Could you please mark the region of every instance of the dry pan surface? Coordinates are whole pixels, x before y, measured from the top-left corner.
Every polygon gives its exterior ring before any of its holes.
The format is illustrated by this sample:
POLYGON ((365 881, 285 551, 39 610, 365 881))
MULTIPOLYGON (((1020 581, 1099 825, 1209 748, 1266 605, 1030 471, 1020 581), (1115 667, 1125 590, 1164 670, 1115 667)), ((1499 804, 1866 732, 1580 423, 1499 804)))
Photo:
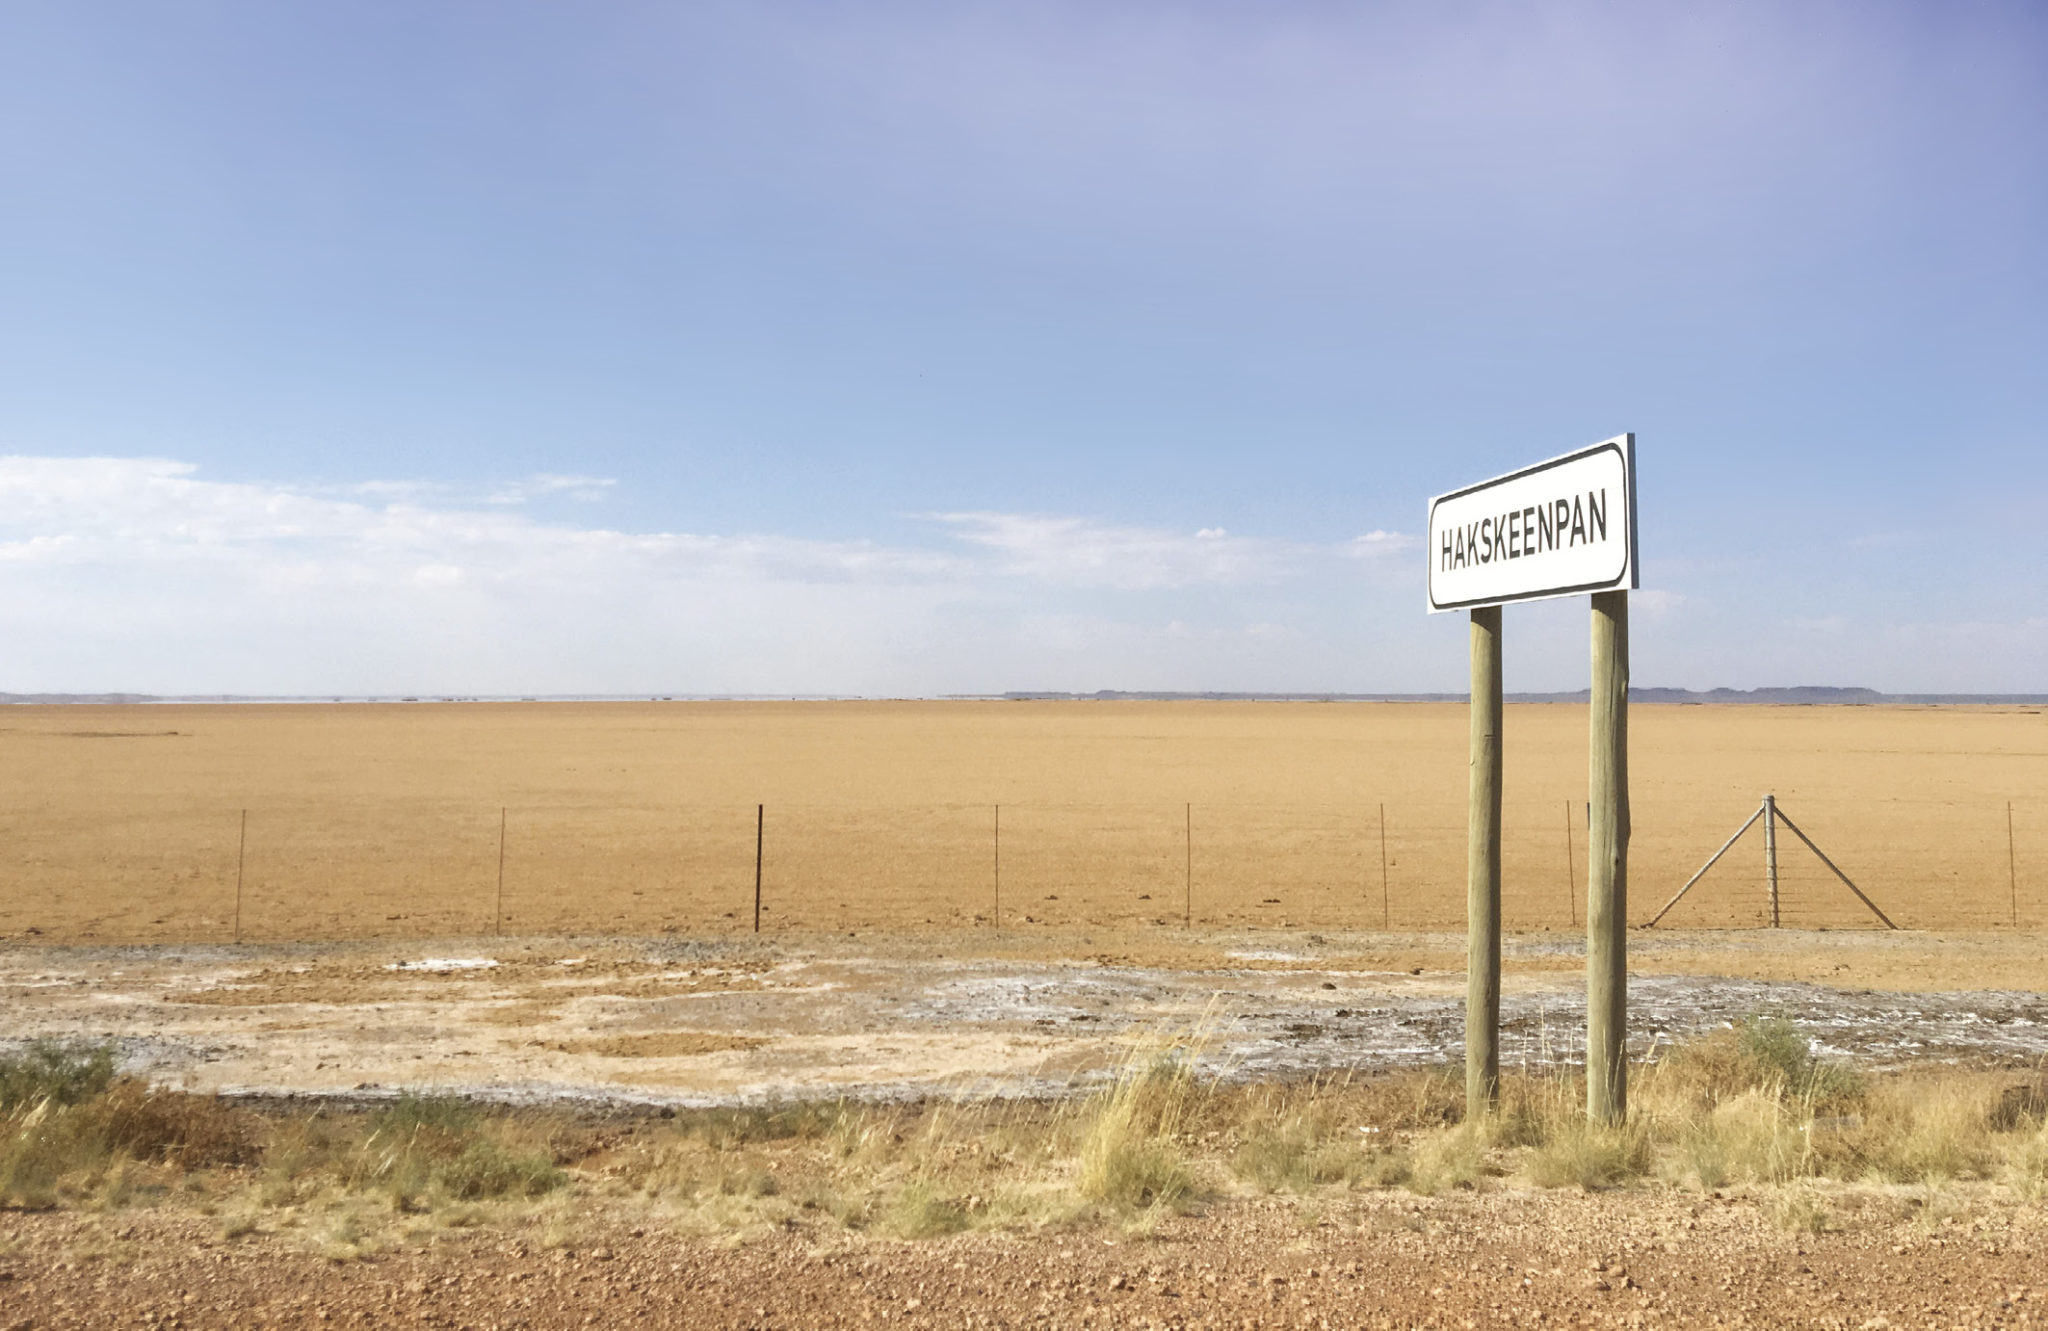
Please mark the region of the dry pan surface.
MULTIPOLYGON (((698 935, 751 928, 757 807, 765 805, 764 924, 772 931, 1002 927, 1025 931, 1158 926, 1443 929, 1463 924, 1467 715, 1463 705, 950 702, 7 707, 0 719, 0 937, 62 941, 182 942, 232 940, 238 912, 247 939, 434 938, 484 931, 698 935)), ((1926 929, 2048 928, 2048 716, 2025 707, 1661 707, 1632 709, 1632 918, 1645 919, 1770 792, 1900 924, 1926 929)), ((1504 913, 1510 928, 1573 931, 1584 909, 1586 708, 1519 704, 1507 713, 1504 913)), ((1755 833, 1673 913, 1676 928, 1755 925, 1768 911, 1755 833)), ((1794 927, 1862 927, 1874 921, 1803 847, 1783 836, 1781 917, 1794 927)))
MULTIPOLYGON (((1031 939, 994 947, 985 936, 679 941, 464 939, 412 947, 386 943, 246 947, 12 948, 0 953, 0 1016, 12 1043, 43 1037, 115 1042, 127 1069, 193 1091, 357 1099, 430 1089, 526 1103, 565 1099, 704 1106, 813 1099, 1055 1094, 1108 1076, 1142 1035, 1205 1032, 1207 1071, 1230 1078, 1290 1078, 1328 1069, 1385 1070, 1457 1059, 1463 1020, 1462 940, 1451 936, 1261 932, 1143 940, 1031 939)), ((1934 1059, 2013 1066, 2048 1059, 2048 977, 2034 936, 1773 934, 1751 939, 1712 934, 1636 936, 1631 1047, 1637 1052, 1758 1013, 1789 1017, 1826 1051, 1878 1067, 1934 1059)), ((1570 940, 1523 935, 1507 945, 1503 1053, 1508 1066, 1544 1067, 1575 1058, 1583 1016, 1582 951, 1570 940)))

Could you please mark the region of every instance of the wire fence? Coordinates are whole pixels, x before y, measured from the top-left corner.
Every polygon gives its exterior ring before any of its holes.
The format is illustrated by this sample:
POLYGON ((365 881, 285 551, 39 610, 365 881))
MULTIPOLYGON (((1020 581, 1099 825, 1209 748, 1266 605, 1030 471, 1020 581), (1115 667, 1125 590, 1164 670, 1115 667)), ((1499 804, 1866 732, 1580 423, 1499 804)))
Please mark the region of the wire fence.
MULTIPOLYGON (((413 801, 331 808, 307 804, 12 810, 0 819, 0 936, 47 941, 305 940, 482 934, 701 933, 754 930, 757 869, 763 931, 951 928, 1232 927, 1429 930, 1464 927, 1466 830, 1464 805, 1396 801, 1314 805, 1208 804, 474 806, 413 801)), ((2048 804, 1795 799, 1783 803, 1816 842, 1900 927, 1924 929, 2048 928, 2048 804)), ((1565 930, 1583 924, 1587 839, 1582 802, 1509 803, 1503 809, 1503 919, 1509 930, 1565 930)), ((1753 800, 1635 802, 1630 853, 1630 920, 1645 923, 1754 808, 1753 800)), ((1662 922, 1660 928, 1747 928, 1770 924, 1762 834, 1753 829, 1662 922)), ((1882 927, 1809 850, 1779 836, 1779 920, 1791 929, 1882 927)))

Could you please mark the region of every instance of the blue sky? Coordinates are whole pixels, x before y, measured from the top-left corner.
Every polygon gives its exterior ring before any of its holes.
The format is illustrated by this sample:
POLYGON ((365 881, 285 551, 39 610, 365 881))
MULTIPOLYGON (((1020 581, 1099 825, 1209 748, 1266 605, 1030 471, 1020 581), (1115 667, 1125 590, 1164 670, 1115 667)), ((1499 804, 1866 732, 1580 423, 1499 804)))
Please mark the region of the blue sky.
MULTIPOLYGON (((1638 433, 1644 591, 1636 598, 1635 679, 1665 685, 1862 684, 1893 690, 2048 691, 2048 552, 2048 10, 2037 5, 1737 4, 258 4, 9 4, 0 18, 0 627, 10 644, 0 690, 969 693, 1017 688, 1460 689, 1463 621, 1424 614, 1419 534, 1428 495, 1628 429, 1638 433)), ((1509 688, 1578 688, 1586 675, 1582 603, 1509 610, 1509 688)))

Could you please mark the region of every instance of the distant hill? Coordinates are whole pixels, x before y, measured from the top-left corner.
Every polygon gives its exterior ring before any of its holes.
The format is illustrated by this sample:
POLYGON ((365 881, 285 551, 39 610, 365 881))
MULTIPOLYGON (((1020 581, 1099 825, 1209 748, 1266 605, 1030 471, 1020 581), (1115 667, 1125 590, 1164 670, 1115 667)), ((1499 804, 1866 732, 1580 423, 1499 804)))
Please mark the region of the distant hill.
MULTIPOLYGON (((2048 694, 1889 694, 1858 687, 1798 686, 1739 690, 1720 688, 1704 691, 1656 687, 1631 687, 1629 695, 1632 702, 1666 704, 1869 705, 1874 704, 2048 704, 2048 694)), ((1465 693, 1380 694, 1353 693, 1154 692, 1103 690, 1092 693, 1013 692, 1000 695, 1006 700, 1187 700, 1308 702, 1371 701, 1465 702, 1465 693)), ((1591 691, 1583 689, 1572 692, 1506 692, 1506 701, 1525 703, 1586 703, 1591 691)))
MULTIPOLYGON (((1630 688, 1632 702, 1691 704, 1848 705, 1897 704, 1970 704, 2037 705, 2048 703, 2048 694, 1888 694, 1865 688, 1822 686, 1793 686, 1737 690, 1722 688, 1703 691, 1654 687, 1630 688)), ((1591 691, 1583 689, 1572 692, 1507 694, 1508 700, 1527 702, 1587 702, 1591 691)))

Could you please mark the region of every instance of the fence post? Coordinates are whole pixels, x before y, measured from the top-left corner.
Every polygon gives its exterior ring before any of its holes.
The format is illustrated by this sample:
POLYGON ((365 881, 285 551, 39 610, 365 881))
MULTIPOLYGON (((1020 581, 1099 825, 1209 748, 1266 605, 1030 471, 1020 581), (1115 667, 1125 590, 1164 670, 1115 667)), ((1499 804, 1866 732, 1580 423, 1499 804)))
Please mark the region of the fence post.
POLYGON ((1563 802, 1567 857, 1567 895, 1569 922, 1572 927, 1577 927, 1576 898, 1575 892, 1576 878, 1575 859, 1569 811, 1569 799, 1563 802))
POLYGON ((1379 802, 1379 842, 1382 885, 1383 930, 1390 929, 1390 898, 1389 889, 1385 807, 1384 802, 1379 802))
POLYGON ((240 830, 238 842, 238 852, 234 915, 234 940, 237 944, 241 943, 243 935, 242 924, 242 912, 244 873, 246 848, 247 808, 243 808, 240 815, 240 830))
POLYGON ((2006 808, 2008 829, 2008 853, 2009 887, 2011 906, 2011 922, 2013 927, 2018 927, 2016 864, 2016 855, 2014 833, 2012 801, 2008 800, 2006 808))
POLYGON ((1192 922, 1192 835, 1191 802, 1184 805, 1184 840, 1185 858, 1184 881, 1184 928, 1191 928, 1192 922))
POLYGON ((757 809, 757 847, 754 898, 753 931, 758 934, 761 928, 762 891, 762 867, 765 819, 765 804, 758 804, 757 809))
POLYGON ((1767 793, 1763 800, 1766 864, 1769 901, 1770 925, 1773 929, 1779 928, 1781 923, 1780 895, 1776 843, 1776 824, 1777 820, 1774 794, 1767 793))
POLYGON ((994 902, 993 915, 993 927, 1000 930, 1000 803, 994 805, 994 858, 993 891, 994 902))
POLYGON ((499 935, 504 934, 503 915, 507 809, 501 805, 501 818, 498 854, 496 896, 496 930, 499 935))

